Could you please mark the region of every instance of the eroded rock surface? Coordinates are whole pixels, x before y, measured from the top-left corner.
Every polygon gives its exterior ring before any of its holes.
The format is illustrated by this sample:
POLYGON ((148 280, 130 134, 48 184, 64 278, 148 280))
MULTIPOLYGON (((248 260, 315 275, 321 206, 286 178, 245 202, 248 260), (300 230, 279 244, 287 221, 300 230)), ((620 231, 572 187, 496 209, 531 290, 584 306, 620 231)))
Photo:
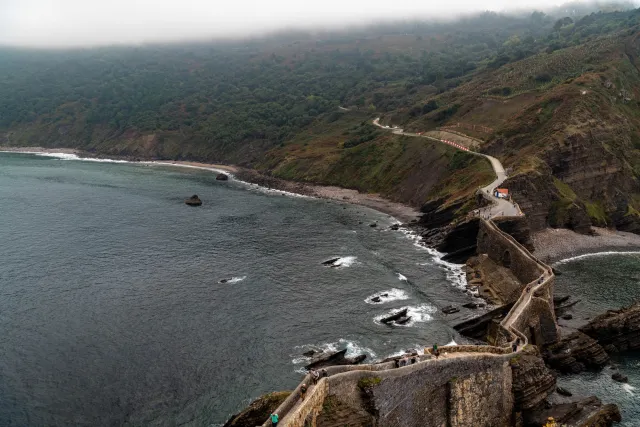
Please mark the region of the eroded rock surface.
POLYGON ((578 373, 587 370, 595 370, 600 369, 609 362, 609 357, 602 346, 594 339, 580 332, 575 332, 555 343, 546 347, 543 353, 544 359, 549 366, 563 373, 578 373))
POLYGON ((618 310, 609 310, 604 314, 597 317, 579 330, 596 340, 607 352, 612 353, 640 349, 640 303, 636 303, 628 307, 618 310))

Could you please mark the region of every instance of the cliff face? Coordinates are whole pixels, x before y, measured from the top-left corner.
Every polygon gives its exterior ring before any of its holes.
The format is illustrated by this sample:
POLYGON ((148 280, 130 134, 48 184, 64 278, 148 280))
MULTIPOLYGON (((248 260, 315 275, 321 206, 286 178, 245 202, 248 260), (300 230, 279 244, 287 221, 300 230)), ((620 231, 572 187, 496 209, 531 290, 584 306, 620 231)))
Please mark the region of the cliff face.
POLYGON ((526 354, 512 359, 511 367, 513 379, 512 388, 514 396, 514 404, 517 411, 527 410, 535 407, 545 400, 556 388, 556 379, 552 372, 546 367, 542 358, 536 354, 526 354))
POLYGON ((636 350, 640 349, 640 303, 635 303, 632 306, 618 310, 611 310, 597 317, 580 329, 585 334, 596 340, 608 352, 620 352, 628 350, 636 350))

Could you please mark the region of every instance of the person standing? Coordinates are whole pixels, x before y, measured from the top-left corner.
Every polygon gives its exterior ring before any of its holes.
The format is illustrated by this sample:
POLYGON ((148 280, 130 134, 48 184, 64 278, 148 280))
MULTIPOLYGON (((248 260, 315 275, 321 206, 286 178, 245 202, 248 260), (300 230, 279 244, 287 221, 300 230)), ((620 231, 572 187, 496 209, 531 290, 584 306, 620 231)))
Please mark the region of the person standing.
POLYGON ((306 396, 307 388, 306 384, 302 384, 300 391, 300 394, 301 400, 304 400, 305 396, 306 396))
POLYGON ((272 427, 277 427, 279 421, 279 417, 277 413, 272 413, 270 417, 271 419, 272 427))

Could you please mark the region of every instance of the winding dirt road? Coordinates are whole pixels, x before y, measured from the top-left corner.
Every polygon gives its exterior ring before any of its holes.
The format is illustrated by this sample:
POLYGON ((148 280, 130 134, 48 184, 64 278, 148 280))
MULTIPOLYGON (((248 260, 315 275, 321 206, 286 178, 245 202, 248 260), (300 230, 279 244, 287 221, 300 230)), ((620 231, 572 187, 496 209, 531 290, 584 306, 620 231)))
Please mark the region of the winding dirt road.
POLYGON ((372 123, 378 127, 390 131, 394 134, 412 137, 419 137, 446 144, 466 152, 488 159, 496 175, 496 179, 492 182, 479 190, 483 196, 492 203, 490 206, 476 210, 475 214, 487 219, 505 216, 522 216, 523 214, 519 207, 516 203, 503 199, 495 197, 493 193, 494 189, 500 186, 507 178, 506 172, 502 164, 497 158, 470 150, 463 146, 454 142, 416 133, 406 132, 401 128, 382 125, 379 122, 381 118, 376 118, 372 123))

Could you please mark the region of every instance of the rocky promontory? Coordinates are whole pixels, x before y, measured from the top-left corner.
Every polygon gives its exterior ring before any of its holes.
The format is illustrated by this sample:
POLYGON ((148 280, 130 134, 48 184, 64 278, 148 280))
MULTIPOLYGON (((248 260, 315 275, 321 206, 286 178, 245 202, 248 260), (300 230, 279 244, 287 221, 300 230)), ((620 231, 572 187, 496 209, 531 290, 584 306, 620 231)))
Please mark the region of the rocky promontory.
POLYGON ((636 302, 631 306, 617 310, 610 310, 594 319, 580 329, 581 331, 595 340, 609 353, 615 353, 630 350, 636 350, 640 349, 640 302, 636 302))
POLYGON ((564 373, 578 373, 587 370, 598 370, 605 366, 609 361, 609 357, 602 346, 594 339, 581 332, 577 331, 546 347, 543 353, 545 361, 549 366, 558 371, 564 373))
POLYGON ((266 394, 253 401, 249 406, 239 413, 232 416, 222 427, 251 427, 260 426, 269 415, 278 408, 291 393, 290 391, 280 391, 266 394))

